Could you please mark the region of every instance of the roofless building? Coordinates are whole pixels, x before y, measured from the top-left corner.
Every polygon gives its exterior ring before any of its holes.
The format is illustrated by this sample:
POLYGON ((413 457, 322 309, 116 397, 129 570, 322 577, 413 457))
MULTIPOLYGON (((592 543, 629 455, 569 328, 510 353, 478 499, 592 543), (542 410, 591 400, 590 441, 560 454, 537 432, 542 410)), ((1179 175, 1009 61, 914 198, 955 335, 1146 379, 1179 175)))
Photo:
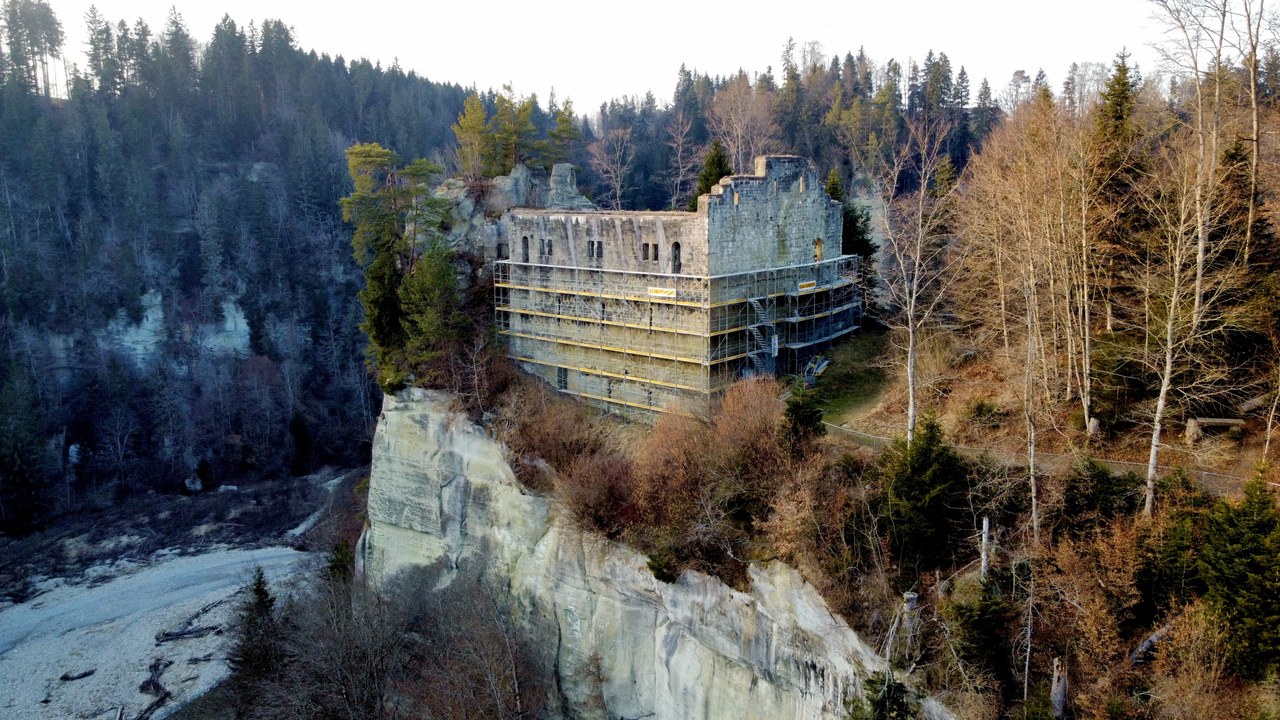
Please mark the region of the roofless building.
POLYGON ((811 357, 859 326, 861 302, 856 276, 856 256, 841 255, 842 213, 806 160, 792 156, 757 157, 753 174, 727 177, 698 201, 696 212, 627 212, 590 210, 577 194, 571 166, 558 165, 552 175, 548 209, 510 209, 499 224, 495 285, 496 321, 512 359, 559 390, 615 411, 651 420, 657 411, 704 415, 715 397, 735 380, 749 375, 800 372, 811 357))

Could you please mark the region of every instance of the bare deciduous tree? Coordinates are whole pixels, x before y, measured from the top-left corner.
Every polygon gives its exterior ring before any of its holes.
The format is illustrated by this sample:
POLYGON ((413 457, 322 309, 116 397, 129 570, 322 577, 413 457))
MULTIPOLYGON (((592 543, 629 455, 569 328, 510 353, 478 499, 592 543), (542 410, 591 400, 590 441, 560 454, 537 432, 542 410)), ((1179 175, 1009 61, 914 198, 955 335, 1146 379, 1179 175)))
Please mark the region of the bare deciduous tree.
POLYGON ((752 166, 755 157, 773 150, 776 143, 777 130, 773 117, 773 98, 770 92, 759 87, 753 87, 744 72, 740 72, 715 94, 708 115, 708 120, 712 133, 724 146, 734 169, 742 173, 752 166))
POLYGON ((630 128, 618 128, 609 131, 605 136, 588 146, 588 151, 592 168, 599 174, 611 197, 610 203, 613 209, 622 209, 622 197, 626 189, 627 176, 630 171, 634 156, 632 141, 632 132, 630 128))
POLYGON ((1143 514, 1149 517, 1153 513, 1159 452, 1171 405, 1176 401, 1185 406, 1226 392, 1229 370, 1223 363, 1220 352, 1224 333, 1240 325, 1239 309, 1232 301, 1242 285, 1241 236, 1228 228, 1210 244, 1201 233, 1207 224, 1219 227, 1218 219, 1205 216, 1203 211, 1216 205, 1203 202, 1204 179, 1195 140, 1183 132, 1180 143, 1173 142, 1153 159, 1153 168, 1142 191, 1143 201, 1155 227, 1132 280, 1141 291, 1144 340, 1135 360, 1158 380, 1158 390, 1150 416, 1152 430, 1148 458, 1143 514))
POLYGON ((694 145, 691 132, 693 123, 683 115, 683 110, 678 110, 667 126, 667 145, 671 152, 668 173, 668 185, 670 193, 669 207, 675 209, 683 206, 685 196, 698 174, 702 153, 694 145))
POLYGON ((877 264, 886 325, 905 334, 905 369, 908 397, 906 432, 909 443, 913 439, 918 415, 917 363, 919 345, 923 334, 937 321, 942 301, 958 273, 961 247, 952 245, 950 226, 955 185, 950 175, 950 165, 943 149, 948 130, 945 124, 908 122, 907 140, 888 163, 863 164, 870 167, 880 166, 873 176, 880 205, 878 213, 884 236, 877 264), (907 187, 913 178, 918 180, 916 188, 907 187))

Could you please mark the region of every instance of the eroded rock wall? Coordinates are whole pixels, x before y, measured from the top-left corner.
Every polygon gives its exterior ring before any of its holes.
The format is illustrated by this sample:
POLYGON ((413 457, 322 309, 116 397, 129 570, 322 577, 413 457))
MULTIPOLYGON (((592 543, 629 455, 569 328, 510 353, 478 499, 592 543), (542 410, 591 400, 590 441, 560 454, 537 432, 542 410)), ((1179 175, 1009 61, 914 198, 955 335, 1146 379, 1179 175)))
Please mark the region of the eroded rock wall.
POLYGON ((740 593, 713 578, 688 571, 673 585, 655 580, 642 555, 622 545, 579 533, 558 517, 549 500, 527 492, 519 485, 505 459, 503 448, 464 418, 450 412, 447 394, 412 390, 386 398, 374 441, 368 529, 362 559, 369 578, 377 584, 410 564, 429 564, 443 558, 449 567, 477 566, 511 589, 517 615, 535 633, 558 692, 554 714, 567 717, 712 719, 843 718, 846 698, 862 695, 862 681, 883 663, 842 620, 832 615, 818 594, 793 570, 779 563, 751 566, 752 592, 740 593))

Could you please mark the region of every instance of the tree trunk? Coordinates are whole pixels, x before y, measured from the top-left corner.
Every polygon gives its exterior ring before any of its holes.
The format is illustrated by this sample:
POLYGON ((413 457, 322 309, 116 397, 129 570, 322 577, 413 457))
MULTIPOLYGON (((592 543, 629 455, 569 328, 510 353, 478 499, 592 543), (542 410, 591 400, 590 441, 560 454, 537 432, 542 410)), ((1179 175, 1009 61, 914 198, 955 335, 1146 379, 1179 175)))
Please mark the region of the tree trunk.
POLYGON ((914 439, 917 415, 916 384, 916 330, 913 323, 909 322, 907 327, 908 341, 906 369, 908 392, 907 423, 907 441, 909 445, 914 439))
POLYGON ((1150 518, 1154 511, 1155 486, 1157 478, 1159 445, 1173 372, 1172 318, 1166 321, 1166 344, 1160 390, 1153 419, 1152 435, 1149 453, 1143 513, 1144 517, 1150 518))

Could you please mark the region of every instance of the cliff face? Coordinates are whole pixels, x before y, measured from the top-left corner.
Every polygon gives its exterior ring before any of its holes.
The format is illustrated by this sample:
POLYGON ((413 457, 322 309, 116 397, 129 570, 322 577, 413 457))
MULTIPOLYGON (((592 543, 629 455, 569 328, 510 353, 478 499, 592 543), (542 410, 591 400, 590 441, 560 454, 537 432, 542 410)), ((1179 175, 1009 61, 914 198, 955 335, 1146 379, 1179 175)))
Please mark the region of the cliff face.
POLYGON ((447 394, 413 390, 386 399, 374 441, 368 529, 361 554, 366 573, 375 584, 410 564, 428 564, 444 558, 449 567, 477 566, 511 589, 517 616, 532 631, 547 654, 542 663, 558 688, 556 715, 597 718, 842 718, 847 698, 862 695, 862 681, 884 663, 842 620, 832 615, 816 591, 793 570, 779 563, 751 566, 752 592, 739 593, 713 578, 687 571, 674 585, 657 581, 646 567, 646 558, 627 547, 580 533, 558 518, 550 500, 524 492, 507 464, 501 447, 468 421, 449 412, 447 394))

